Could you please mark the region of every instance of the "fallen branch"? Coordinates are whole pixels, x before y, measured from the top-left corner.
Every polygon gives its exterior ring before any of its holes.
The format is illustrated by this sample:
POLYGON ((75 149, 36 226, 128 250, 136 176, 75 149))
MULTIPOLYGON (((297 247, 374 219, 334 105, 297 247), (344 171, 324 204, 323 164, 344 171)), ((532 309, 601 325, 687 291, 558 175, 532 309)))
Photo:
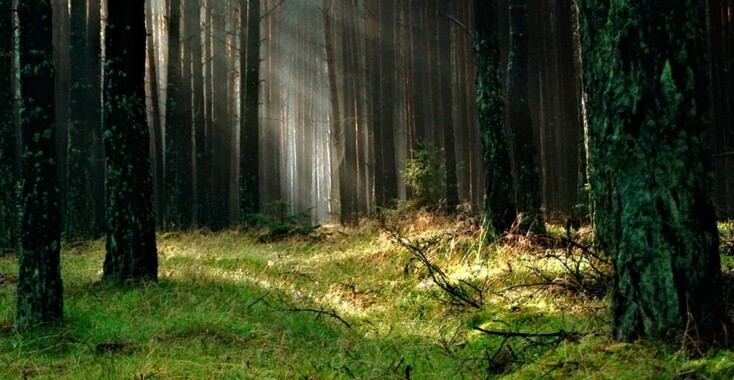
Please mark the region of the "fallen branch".
MULTIPOLYGON (((266 293, 251 303, 246 307, 249 309, 253 307, 253 306, 262 301, 264 301, 265 297, 269 294, 267 293, 266 293)), ((266 306, 268 304, 266 300, 265 302, 266 306)))
POLYGON ((500 331, 488 330, 475 326, 473 329, 481 332, 488 335, 505 337, 506 338, 512 338, 516 337, 523 338, 559 338, 563 340, 578 340, 582 335, 582 334, 575 332, 560 331, 552 333, 526 333, 507 331, 500 331))
POLYGON ((351 324, 338 315, 335 310, 327 311, 323 309, 298 308, 292 308, 290 309, 286 309, 286 311, 295 312, 308 312, 315 313, 318 315, 325 315, 337 319, 347 327, 351 329, 351 324))

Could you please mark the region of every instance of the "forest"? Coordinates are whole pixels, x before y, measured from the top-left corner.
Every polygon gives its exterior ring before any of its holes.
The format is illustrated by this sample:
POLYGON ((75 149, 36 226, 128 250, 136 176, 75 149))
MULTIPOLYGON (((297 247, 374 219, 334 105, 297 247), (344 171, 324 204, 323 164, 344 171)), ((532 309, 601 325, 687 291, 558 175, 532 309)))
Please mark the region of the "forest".
POLYGON ((382 378, 594 378, 734 378, 734 89, 734 3, 730 0, 553 0, 0 0, 0 378, 141 378, 382 378))

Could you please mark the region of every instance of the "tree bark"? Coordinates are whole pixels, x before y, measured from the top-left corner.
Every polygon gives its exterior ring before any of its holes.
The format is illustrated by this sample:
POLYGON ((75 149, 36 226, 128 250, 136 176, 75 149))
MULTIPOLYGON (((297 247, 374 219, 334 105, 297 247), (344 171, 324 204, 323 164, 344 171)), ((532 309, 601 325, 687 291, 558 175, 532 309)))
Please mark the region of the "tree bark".
POLYGON ((60 268, 60 222, 59 195, 54 118, 55 114, 54 91, 48 87, 54 84, 52 26, 52 10, 49 0, 21 1, 18 6, 18 15, 20 22, 20 50, 22 98, 22 173, 20 244, 18 259, 19 269, 17 288, 17 329, 26 330, 38 325, 61 320, 63 316, 63 289, 60 268))
POLYGON ((149 156, 140 152, 149 152, 149 139, 145 111, 145 61, 146 57, 145 0, 109 0, 105 44, 106 50, 105 77, 105 128, 104 135, 107 170, 107 237, 103 279, 120 283, 131 281, 157 280, 158 263, 155 236, 155 223, 152 206, 152 176, 149 156))
POLYGON ((477 104, 480 132, 482 137, 483 161, 486 173, 485 218, 485 228, 490 228, 496 233, 507 231, 516 219, 516 208, 513 195, 513 186, 510 159, 507 143, 504 111, 505 107, 504 89, 501 81, 500 48, 498 33, 498 9, 497 0, 475 2, 475 14, 477 26, 476 58, 477 64, 477 104))
POLYGON ((247 17, 243 27, 242 48, 241 53, 244 58, 242 65, 244 76, 241 105, 242 109, 240 145, 240 192, 241 214, 243 218, 247 215, 257 213, 259 209, 259 125, 260 62, 260 0, 241 0, 241 9, 247 9, 247 17))
POLYGON ((711 341, 721 337, 725 328, 725 322, 717 228, 710 196, 711 190, 710 178, 711 160, 704 142, 712 119, 705 30, 706 11, 704 2, 690 0, 613 2, 581 0, 585 81, 589 102, 591 186, 596 216, 597 237, 601 246, 613 259, 615 274, 612 308, 614 335, 617 339, 630 340, 640 337, 658 337, 675 339, 673 334, 685 330, 691 337, 711 341))
POLYGON ((10 0, 0 0, 0 36, 4 36, 0 43, 0 90, 0 112, 0 252, 17 248, 17 203, 16 188, 14 176, 14 167, 15 133, 13 107, 13 98, 11 78, 13 74, 13 45, 12 41, 13 31, 13 24, 10 10, 12 5, 10 0))
POLYGON ((439 120, 440 125, 439 129, 443 132, 445 168, 445 176, 444 180, 446 201, 448 211, 454 210, 459 203, 457 177, 457 170, 454 127, 453 122, 453 101, 450 95, 452 91, 451 80, 451 73, 452 69, 451 62, 451 25, 452 9, 451 0, 439 0, 437 9, 438 35, 438 50, 439 74, 438 93, 442 95, 441 103, 442 109, 439 120))
POLYGON ((734 93, 734 76, 731 71, 734 66, 734 24, 731 13, 734 7, 731 0, 709 0, 710 12, 710 42, 712 83, 717 84, 711 87, 714 111, 714 122, 712 126, 711 143, 713 156, 714 180, 714 201, 718 217, 724 219, 734 218, 734 153, 734 111, 732 104, 734 93))
POLYGON ((166 119, 165 178, 165 204, 163 220, 164 228, 185 229, 192 225, 193 213, 192 207, 193 199, 191 188, 192 175, 191 160, 191 145, 192 135, 190 118, 190 100, 191 93, 187 89, 184 73, 183 47, 181 35, 182 0, 171 0, 168 12, 168 78, 166 88, 167 97, 166 102, 166 119))
POLYGON ((507 133, 515 197, 518 214, 521 218, 520 223, 521 232, 533 231, 540 232, 545 231, 544 220, 540 208, 540 195, 539 170, 536 161, 537 152, 528 102, 528 17, 527 0, 512 0, 509 7, 510 15, 510 50, 507 71, 507 133))

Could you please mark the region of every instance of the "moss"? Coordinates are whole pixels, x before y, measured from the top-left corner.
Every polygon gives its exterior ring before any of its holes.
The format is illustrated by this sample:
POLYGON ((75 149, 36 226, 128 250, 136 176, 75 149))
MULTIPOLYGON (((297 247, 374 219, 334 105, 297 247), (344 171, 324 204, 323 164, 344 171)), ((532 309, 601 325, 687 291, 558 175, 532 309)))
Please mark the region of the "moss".
POLYGON ((720 270, 713 210, 708 196, 710 188, 709 157, 701 143, 710 120, 710 106, 707 94, 708 83, 701 51, 706 44, 703 32, 704 9, 701 3, 685 0, 657 3, 655 12, 644 12, 647 3, 582 1, 585 75, 589 101, 591 180, 600 243, 615 259, 616 287, 612 306, 616 338, 630 339, 640 336, 666 336, 685 327, 690 315, 697 325, 702 336, 710 338, 717 334, 722 319, 720 270))

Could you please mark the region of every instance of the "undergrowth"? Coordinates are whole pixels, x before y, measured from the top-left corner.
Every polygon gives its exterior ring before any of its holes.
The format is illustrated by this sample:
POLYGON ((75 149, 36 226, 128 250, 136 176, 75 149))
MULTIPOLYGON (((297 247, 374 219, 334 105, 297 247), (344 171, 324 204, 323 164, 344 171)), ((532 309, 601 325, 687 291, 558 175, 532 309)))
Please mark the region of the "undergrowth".
MULTIPOLYGON (((547 237, 530 237, 512 234, 490 244, 480 242, 480 222, 469 212, 450 217, 424 212, 385 215, 386 220, 366 220, 357 227, 324 226, 313 232, 320 237, 290 235, 277 239, 260 239, 258 235, 237 230, 214 233, 201 231, 159 234, 160 282, 121 289, 99 283, 104 252, 103 240, 63 246, 62 267, 65 290, 65 323, 24 335, 14 331, 16 257, 0 257, 0 378, 92 379, 103 378, 278 378, 396 378, 593 378, 734 378, 734 353, 725 349, 692 360, 676 345, 667 346, 652 342, 621 343, 610 340, 606 292, 609 284, 607 259, 593 250, 589 230, 549 226, 547 237), (460 286, 478 305, 452 302, 444 286, 460 286), (421 242, 422 259, 405 246, 421 242), (442 281, 431 275, 431 269, 443 272, 442 281)), ((724 255, 725 271, 732 265, 724 255)))

